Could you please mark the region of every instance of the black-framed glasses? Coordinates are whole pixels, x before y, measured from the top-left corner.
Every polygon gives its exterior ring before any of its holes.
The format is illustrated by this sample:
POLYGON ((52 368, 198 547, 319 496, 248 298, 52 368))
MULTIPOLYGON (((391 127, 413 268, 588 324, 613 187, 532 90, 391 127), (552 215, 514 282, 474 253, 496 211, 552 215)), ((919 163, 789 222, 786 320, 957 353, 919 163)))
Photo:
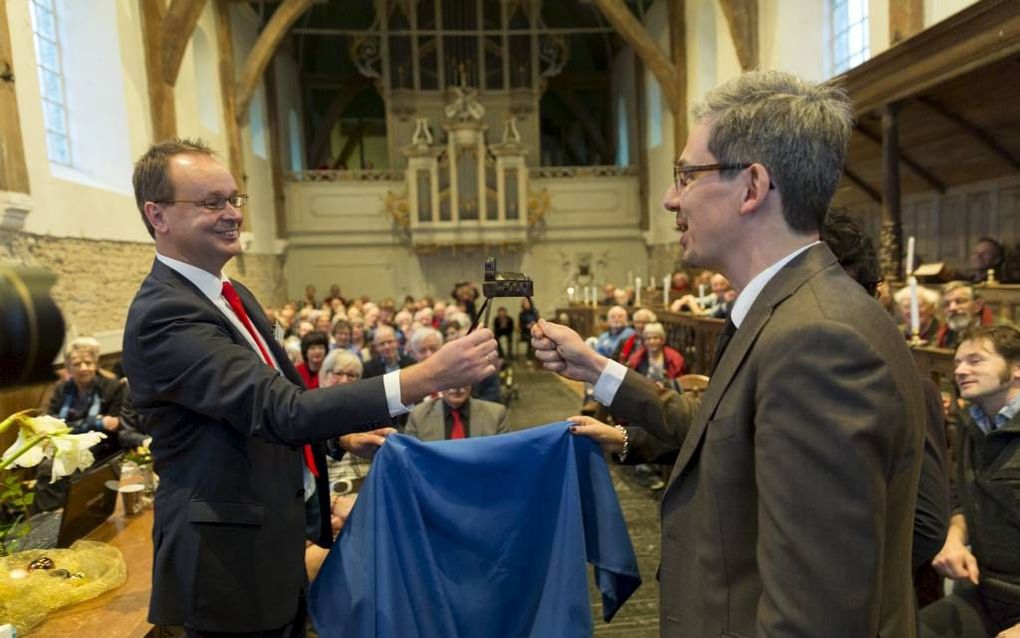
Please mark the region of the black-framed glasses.
POLYGON ((732 170, 742 170, 750 167, 751 163, 721 163, 698 165, 690 165, 675 163, 673 169, 674 182, 677 190, 679 191, 688 186, 691 182, 691 176, 698 173, 706 172, 732 170))
POLYGON ((223 210, 228 202, 233 208, 244 208, 250 196, 246 194, 236 194, 228 197, 211 197, 201 200, 167 200, 154 202, 154 203, 165 204, 188 203, 200 206, 210 210, 223 210))

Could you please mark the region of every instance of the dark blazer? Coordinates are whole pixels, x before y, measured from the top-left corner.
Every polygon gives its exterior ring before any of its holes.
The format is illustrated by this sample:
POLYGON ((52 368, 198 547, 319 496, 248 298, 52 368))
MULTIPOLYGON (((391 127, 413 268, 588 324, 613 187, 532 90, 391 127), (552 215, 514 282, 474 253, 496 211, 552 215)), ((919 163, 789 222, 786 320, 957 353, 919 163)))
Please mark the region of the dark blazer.
MULTIPOLYGON (((153 531, 154 557, 149 622, 160 625, 184 625, 204 631, 252 632, 280 627, 293 619, 306 578, 304 568, 305 511, 302 444, 374 427, 389 418, 382 378, 306 392, 284 350, 273 339, 271 326, 250 291, 233 282, 252 322, 272 351, 281 370, 271 369, 219 309, 183 277, 156 260, 131 305, 125 329, 123 363, 130 381, 134 406, 146 419, 159 485, 156 495, 153 531)), ((328 488, 322 479, 317 485, 322 511, 328 511, 328 488)), ((320 543, 329 544, 328 516, 321 523, 320 543)), ((325 468, 321 446, 315 445, 316 465, 325 468)))
POLYGON ((917 370, 902 337, 886 313, 843 271, 826 245, 815 245, 791 261, 764 287, 725 352, 700 403, 687 395, 661 394, 651 382, 630 370, 609 409, 681 448, 662 500, 661 633, 665 636, 743 636, 910 637, 916 633, 911 567, 911 538, 924 432, 924 404, 917 370))
MULTIPOLYGON (((385 364, 377 356, 364 363, 363 378, 381 377, 386 373, 385 364)), ((398 360, 399 368, 404 368, 416 363, 414 359, 405 354, 401 353, 398 360)))

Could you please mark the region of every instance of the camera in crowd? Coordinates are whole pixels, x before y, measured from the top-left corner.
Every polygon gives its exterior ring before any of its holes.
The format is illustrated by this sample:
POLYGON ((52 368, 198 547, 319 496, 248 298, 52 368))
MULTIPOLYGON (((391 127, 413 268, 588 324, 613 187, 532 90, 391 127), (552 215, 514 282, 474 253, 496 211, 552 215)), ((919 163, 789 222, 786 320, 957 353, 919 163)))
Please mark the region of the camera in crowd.
POLYGON ((42 380, 53 380, 52 365, 64 339, 64 321, 49 292, 56 278, 51 272, 36 268, 11 268, 0 265, 0 388, 27 384, 42 380))
POLYGON ((534 288, 533 281, 526 275, 522 273, 506 272, 497 271, 496 258, 490 257, 485 260, 484 271, 483 294, 486 298, 507 297, 534 297, 534 288))

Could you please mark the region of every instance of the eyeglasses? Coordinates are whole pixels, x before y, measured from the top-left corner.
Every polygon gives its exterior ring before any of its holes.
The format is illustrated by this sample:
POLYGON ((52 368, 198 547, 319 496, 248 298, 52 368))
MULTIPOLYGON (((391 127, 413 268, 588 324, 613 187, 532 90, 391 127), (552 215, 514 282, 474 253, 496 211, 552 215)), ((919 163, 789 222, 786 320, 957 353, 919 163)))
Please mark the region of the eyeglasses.
POLYGON ((734 170, 739 170, 746 169, 752 165, 748 163, 720 163, 700 165, 688 165, 675 163, 673 167, 673 175, 676 188, 679 191, 688 186, 691 182, 691 175, 703 172, 734 170))
POLYGON ((210 210, 223 210, 228 202, 233 208, 244 208, 250 196, 246 194, 236 194, 228 197, 211 197, 201 200, 167 200, 154 202, 154 203, 167 204, 186 203, 198 205, 210 210))

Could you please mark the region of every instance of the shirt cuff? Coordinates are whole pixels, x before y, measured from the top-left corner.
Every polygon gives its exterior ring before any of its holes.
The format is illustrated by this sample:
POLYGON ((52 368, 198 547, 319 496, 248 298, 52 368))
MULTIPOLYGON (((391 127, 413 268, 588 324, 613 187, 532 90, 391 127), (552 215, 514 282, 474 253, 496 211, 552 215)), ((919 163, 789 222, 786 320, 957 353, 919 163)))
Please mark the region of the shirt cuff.
POLYGON ((603 370, 593 388, 593 394, 596 401, 608 407, 612 404, 616 394, 626 375, 628 368, 622 364, 616 361, 610 360, 603 370))
POLYGON ((413 407, 413 405, 406 405, 401 402, 400 381, 400 369, 384 374, 383 380, 389 414, 393 417, 408 413, 413 407))

